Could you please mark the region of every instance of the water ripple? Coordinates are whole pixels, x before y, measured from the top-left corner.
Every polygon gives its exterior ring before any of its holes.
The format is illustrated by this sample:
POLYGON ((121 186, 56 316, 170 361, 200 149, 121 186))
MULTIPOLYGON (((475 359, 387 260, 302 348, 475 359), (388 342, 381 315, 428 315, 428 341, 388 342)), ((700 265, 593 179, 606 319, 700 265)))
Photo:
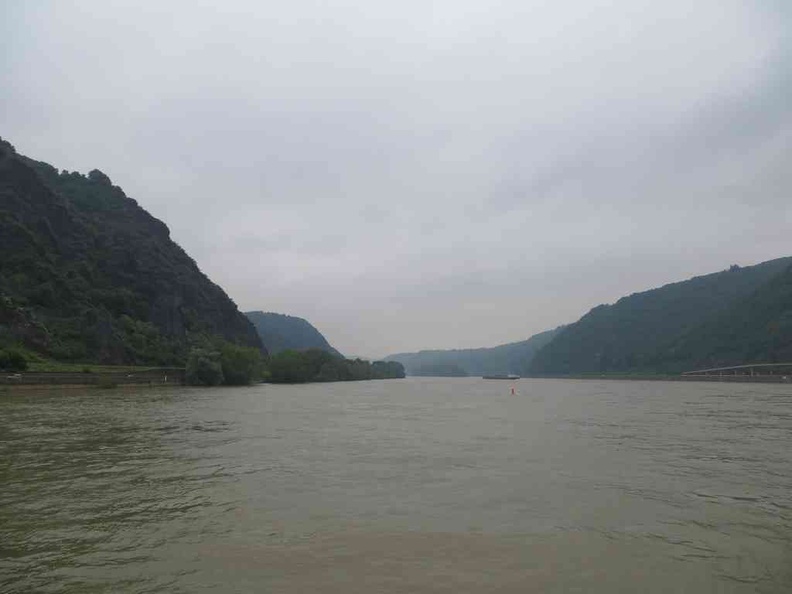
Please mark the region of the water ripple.
MULTIPOLYGON (((372 567, 388 568, 398 558, 419 575, 421 568, 404 550, 392 550, 393 557, 371 557, 365 541, 388 552, 389 541, 422 550, 433 559, 435 576, 450 566, 460 576, 485 557, 484 574, 518 581, 517 566, 500 564, 505 558, 537 558, 558 569, 557 582, 575 578, 573 559, 598 558, 616 576, 631 562, 653 577, 626 590, 675 591, 779 592, 792 581, 792 399, 785 386, 723 386, 646 382, 521 381, 519 398, 499 393, 491 381, 417 380, 328 386, 264 387, 237 390, 33 391, 0 394, 0 592, 140 592, 247 591, 250 583, 284 585, 283 574, 301 583, 291 564, 295 550, 350 570, 363 583, 372 567), (206 551, 258 551, 242 563, 236 555, 206 555, 206 551), (345 537, 351 525, 367 534, 389 534, 388 538, 345 537), (351 550, 372 564, 346 566, 351 550), (477 558, 449 543, 462 539, 477 558), (519 545, 491 538, 522 538, 519 545)), ((611 592, 614 586, 581 574, 578 591, 611 592)), ((411 591, 432 591, 428 582, 411 591)))

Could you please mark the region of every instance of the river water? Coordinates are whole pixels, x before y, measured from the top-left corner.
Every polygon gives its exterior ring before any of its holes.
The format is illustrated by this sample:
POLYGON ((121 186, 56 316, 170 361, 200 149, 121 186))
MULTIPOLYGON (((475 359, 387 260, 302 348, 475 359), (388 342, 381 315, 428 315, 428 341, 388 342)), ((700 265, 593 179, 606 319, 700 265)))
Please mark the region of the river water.
POLYGON ((792 389, 791 385, 551 380, 488 381, 479 379, 410 378, 371 382, 237 388, 19 389, 0 392, 0 592, 159 592, 410 592, 792 592, 792 389))

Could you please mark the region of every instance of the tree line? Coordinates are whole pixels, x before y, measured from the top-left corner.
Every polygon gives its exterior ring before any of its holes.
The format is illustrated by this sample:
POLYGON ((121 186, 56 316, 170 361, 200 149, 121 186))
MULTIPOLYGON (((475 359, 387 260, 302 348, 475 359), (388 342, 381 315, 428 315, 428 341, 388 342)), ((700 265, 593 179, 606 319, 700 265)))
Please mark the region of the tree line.
POLYGON ((353 381, 376 379, 405 378, 405 370, 401 363, 393 361, 379 361, 371 362, 360 359, 346 359, 319 349, 309 349, 304 351, 286 350, 271 357, 268 366, 268 379, 273 383, 291 383, 353 381))
POLYGON ((309 349, 304 351, 286 350, 267 358, 257 349, 236 345, 220 340, 213 340, 192 349, 188 357, 185 372, 186 382, 191 385, 245 385, 260 381, 268 381, 274 383, 294 383, 351 381, 398 378, 405 377, 404 367, 396 361, 379 361, 371 362, 360 359, 346 359, 319 349, 309 349))

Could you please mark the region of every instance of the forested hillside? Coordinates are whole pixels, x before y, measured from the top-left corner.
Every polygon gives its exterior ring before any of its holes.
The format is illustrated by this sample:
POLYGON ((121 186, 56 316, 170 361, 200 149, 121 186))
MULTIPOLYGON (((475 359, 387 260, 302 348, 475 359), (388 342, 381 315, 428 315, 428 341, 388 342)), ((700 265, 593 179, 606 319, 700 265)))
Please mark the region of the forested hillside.
POLYGON ((310 349, 318 349, 339 357, 343 357, 313 325, 303 318, 276 313, 257 311, 252 311, 244 313, 254 326, 262 342, 270 353, 274 354, 287 350, 303 351, 310 349))
POLYGON ((751 294, 720 314, 714 316, 678 339, 659 358, 660 365, 677 369, 700 369, 736 365, 753 362, 780 363, 792 362, 792 264, 751 294))
POLYGON ((15 343, 57 360, 144 364, 184 364, 190 345, 219 340, 262 349, 261 342, 252 325, 225 293, 199 270, 194 261, 170 239, 168 227, 145 211, 97 169, 85 176, 75 172, 59 171, 50 165, 17 155, 12 146, 0 139, 0 348, 15 343))
POLYGON ((698 368, 771 361, 788 356, 792 335, 790 289, 790 269, 792 258, 782 258, 747 267, 733 266, 726 270, 624 297, 612 305, 601 305, 591 310, 577 322, 566 327, 534 357, 530 373, 537 375, 554 375, 617 372, 675 373, 698 368))
POLYGON ((386 357, 385 361, 398 361, 403 364, 408 375, 429 376, 476 376, 500 374, 514 374, 523 375, 528 373, 531 361, 535 353, 552 339, 560 329, 556 329, 536 334, 527 340, 488 348, 448 350, 426 350, 417 352, 396 354, 386 357))

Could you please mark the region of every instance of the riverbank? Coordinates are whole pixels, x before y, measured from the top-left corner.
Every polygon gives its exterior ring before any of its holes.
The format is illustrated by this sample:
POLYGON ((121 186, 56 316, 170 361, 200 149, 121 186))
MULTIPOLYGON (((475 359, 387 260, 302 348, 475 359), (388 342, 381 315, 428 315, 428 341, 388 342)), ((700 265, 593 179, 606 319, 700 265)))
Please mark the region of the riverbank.
POLYGON ((181 368, 146 368, 138 370, 126 368, 122 371, 82 372, 59 371, 1 372, 0 377, 0 385, 12 386, 35 385, 63 385, 111 387, 121 385, 183 385, 185 381, 185 370, 181 368))
MULTIPOLYGON (((126 385, 185 385, 185 368, 124 368, 120 371, 46 371, 0 372, 0 386, 27 386, 46 385, 111 387, 126 385)), ((583 375, 525 377, 520 379, 614 380, 651 381, 695 382, 758 383, 784 383, 792 384, 792 377, 776 375, 652 375, 587 374, 583 375)))

